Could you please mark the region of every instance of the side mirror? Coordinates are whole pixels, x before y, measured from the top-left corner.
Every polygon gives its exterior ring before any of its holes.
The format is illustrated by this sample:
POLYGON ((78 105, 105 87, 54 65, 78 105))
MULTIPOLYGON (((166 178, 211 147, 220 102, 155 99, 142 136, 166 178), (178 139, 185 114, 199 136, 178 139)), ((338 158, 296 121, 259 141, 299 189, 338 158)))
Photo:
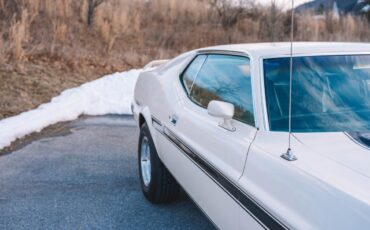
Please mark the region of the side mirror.
POLYGON ((208 114, 215 117, 222 118, 224 122, 219 123, 219 126, 226 129, 230 131, 235 131, 235 127, 233 127, 232 122, 231 122, 234 115, 234 105, 230 103, 225 102, 221 101, 213 100, 211 101, 210 101, 207 107, 208 114))

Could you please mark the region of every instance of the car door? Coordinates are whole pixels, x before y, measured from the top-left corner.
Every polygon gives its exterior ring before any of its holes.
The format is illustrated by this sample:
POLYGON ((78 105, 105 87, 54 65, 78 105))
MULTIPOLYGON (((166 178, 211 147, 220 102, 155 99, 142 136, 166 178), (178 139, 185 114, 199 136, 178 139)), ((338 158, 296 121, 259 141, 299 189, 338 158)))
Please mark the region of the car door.
POLYGON ((228 197, 224 199, 219 196, 212 196, 212 191, 205 185, 202 189, 208 193, 207 204, 211 204, 213 212, 222 212, 216 208, 223 208, 222 214, 217 218, 223 218, 222 223, 227 229, 231 227, 235 229, 238 222, 238 210, 236 189, 238 181, 243 172, 249 148, 256 134, 253 105, 252 92, 251 67, 249 58, 244 56, 217 54, 204 54, 196 57, 180 77, 180 81, 188 97, 180 101, 169 118, 168 130, 181 145, 188 150, 189 158, 223 190, 228 197), (229 130, 220 126, 222 119, 208 115, 207 106, 212 99, 232 103, 235 108, 235 114, 232 123, 234 129, 229 130), (231 197, 235 204, 227 205, 231 197), (226 206, 230 209, 225 210, 226 206))

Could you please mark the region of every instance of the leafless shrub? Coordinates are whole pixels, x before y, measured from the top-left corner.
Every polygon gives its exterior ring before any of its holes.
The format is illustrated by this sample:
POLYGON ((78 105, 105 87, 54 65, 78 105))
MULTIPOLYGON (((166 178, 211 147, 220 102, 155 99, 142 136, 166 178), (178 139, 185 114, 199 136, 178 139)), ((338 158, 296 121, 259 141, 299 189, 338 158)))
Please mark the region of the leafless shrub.
MULTIPOLYGON (((74 12, 72 8, 73 4, 73 0, 57 0, 59 1, 51 0, 42 0, 43 2, 44 9, 51 19, 54 18, 62 19, 66 19, 72 17, 74 12)), ((27 0, 30 1, 34 1, 32 0, 27 0)))
MULTIPOLYGON (((181 52, 195 48, 220 44, 231 43, 289 41, 290 23, 290 12, 273 0, 267 5, 259 5, 252 0, 188 0, 184 1, 168 0, 84 0, 77 1, 68 0, 0 0, 0 32, 3 36, 2 45, 10 48, 0 50, 2 57, 12 56, 16 59, 27 59, 26 55, 34 55, 38 52, 55 57, 65 56, 76 61, 77 57, 95 59, 92 61, 114 59, 118 62, 133 65, 141 65, 148 60, 155 58, 169 58, 181 52)), ((365 17, 342 15, 338 20, 328 13, 319 19, 312 13, 296 14, 295 41, 370 41, 370 26, 365 17)))
POLYGON ((0 10, 3 11, 5 7, 4 0, 0 0, 0 10))
POLYGON ((22 1, 23 7, 27 9, 29 13, 29 19, 30 23, 32 23, 38 15, 39 13, 41 2, 41 0, 34 0, 30 1, 22 1))
POLYGON ((108 46, 108 52, 111 50, 116 40, 121 34, 125 33, 129 25, 129 8, 121 7, 121 3, 122 4, 126 3, 123 1, 114 1, 114 4, 102 4, 100 8, 97 10, 95 23, 101 35, 105 42, 108 46))
POLYGON ((3 38, 3 36, 0 32, 0 64, 4 63, 6 60, 5 53, 6 55, 6 44, 3 38))
POLYGON ((89 1, 90 0, 82 0, 82 3, 80 7, 80 18, 83 22, 87 24, 88 18, 89 1))
POLYGON ((102 4, 104 0, 88 0, 87 15, 87 22, 88 26, 91 26, 94 20, 94 16, 96 8, 101 4, 102 4))
POLYGON ((302 14, 299 19, 299 20, 296 21, 297 27, 296 25, 297 30, 295 34, 295 39, 297 40, 306 41, 304 40, 311 41, 318 41, 321 36, 322 36, 322 32, 325 28, 325 24, 322 22, 317 21, 319 20, 313 20, 315 16, 310 12, 308 13, 302 14))
POLYGON ((262 19, 256 21, 260 21, 260 36, 266 41, 275 42, 284 40, 288 37, 290 29, 290 13, 284 10, 284 5, 279 2, 275 0, 270 0, 270 3, 266 7, 260 14, 262 19))
POLYGON ((9 39, 10 45, 12 49, 12 53, 13 57, 17 60, 21 60, 23 59, 25 54, 23 46, 29 39, 29 14, 26 8, 22 12, 20 20, 16 20, 15 16, 11 23, 11 25, 9 31, 9 39))
POLYGON ((247 17, 250 9, 255 8, 254 5, 254 1, 248 0, 239 0, 235 1, 221 0, 209 0, 209 5, 210 3, 211 8, 215 10, 222 26, 225 29, 229 28, 235 25, 238 21, 239 20, 245 17, 247 17))
POLYGON ((65 41, 67 32, 68 31, 68 27, 67 26, 63 21, 59 20, 53 20, 53 32, 54 40, 63 43, 65 41))

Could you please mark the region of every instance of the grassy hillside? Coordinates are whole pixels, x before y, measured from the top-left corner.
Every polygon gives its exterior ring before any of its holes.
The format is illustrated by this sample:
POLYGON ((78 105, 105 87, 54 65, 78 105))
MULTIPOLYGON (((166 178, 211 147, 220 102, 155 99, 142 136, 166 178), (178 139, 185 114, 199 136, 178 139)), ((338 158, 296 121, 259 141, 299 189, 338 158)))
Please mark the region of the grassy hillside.
MULTIPOLYGON (((195 48, 219 44, 272 41, 285 41, 289 40, 290 20, 289 12, 284 12, 278 5, 261 6, 246 0, 239 5, 229 5, 226 0, 98 0, 0 0, 0 119, 35 107, 45 102, 65 89, 96 78, 104 74, 141 66, 153 59, 170 58, 184 51, 195 48)), ((339 20, 328 15, 325 19, 315 20, 313 14, 296 15, 297 23, 295 29, 296 39, 312 41, 370 41, 370 28, 366 18, 343 15, 339 20)))

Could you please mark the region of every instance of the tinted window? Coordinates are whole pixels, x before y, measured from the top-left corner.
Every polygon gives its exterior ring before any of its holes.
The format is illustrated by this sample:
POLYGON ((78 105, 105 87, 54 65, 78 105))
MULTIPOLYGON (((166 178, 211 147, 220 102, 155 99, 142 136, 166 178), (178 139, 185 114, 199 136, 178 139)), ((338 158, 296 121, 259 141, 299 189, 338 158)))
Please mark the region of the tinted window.
MULTIPOLYGON (((370 55, 343 55, 336 56, 297 57, 293 59, 292 98, 292 131, 299 132, 325 132, 348 131, 363 131, 370 130, 370 55)), ((290 58, 276 58, 264 60, 265 85, 269 122, 270 120, 270 129, 276 131, 288 131, 289 99, 289 74, 290 58)))
POLYGON ((196 76, 199 72, 204 62, 207 57, 206 55, 200 55, 196 57, 183 74, 182 77, 182 81, 185 88, 188 93, 189 94, 195 78, 196 76))
POLYGON ((209 55, 206 60, 195 79, 190 95, 193 101, 206 108, 211 100, 218 100, 232 103, 235 107, 235 114, 234 118, 251 125, 254 125, 253 104, 251 87, 250 64, 249 59, 245 57, 225 55, 209 55))

